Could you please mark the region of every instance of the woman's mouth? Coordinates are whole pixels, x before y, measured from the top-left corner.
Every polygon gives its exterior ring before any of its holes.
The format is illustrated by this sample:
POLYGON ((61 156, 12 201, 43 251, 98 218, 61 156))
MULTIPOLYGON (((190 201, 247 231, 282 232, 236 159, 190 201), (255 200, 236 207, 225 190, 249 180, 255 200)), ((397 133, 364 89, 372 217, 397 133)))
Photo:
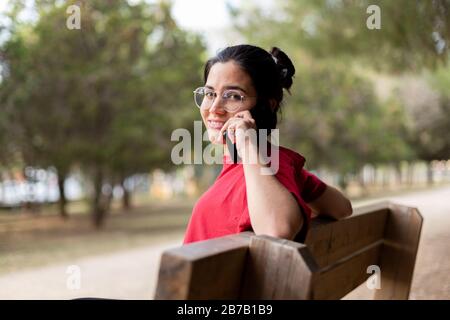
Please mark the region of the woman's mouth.
POLYGON ((209 120, 207 121, 208 125, 208 128, 213 129, 219 130, 223 127, 224 123, 223 121, 217 121, 209 120))

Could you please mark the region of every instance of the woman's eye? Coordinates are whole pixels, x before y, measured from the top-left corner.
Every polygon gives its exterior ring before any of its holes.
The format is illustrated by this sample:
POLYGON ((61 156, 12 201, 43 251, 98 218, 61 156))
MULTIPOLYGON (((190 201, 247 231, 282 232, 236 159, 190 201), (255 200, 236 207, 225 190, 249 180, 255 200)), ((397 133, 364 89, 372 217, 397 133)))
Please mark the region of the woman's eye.
POLYGON ((239 101, 241 100, 241 96, 240 94, 231 92, 232 93, 227 93, 224 95, 226 99, 228 99, 234 101, 239 101))
POLYGON ((214 94, 214 92, 208 91, 204 93, 205 96, 209 98, 213 98, 214 94))

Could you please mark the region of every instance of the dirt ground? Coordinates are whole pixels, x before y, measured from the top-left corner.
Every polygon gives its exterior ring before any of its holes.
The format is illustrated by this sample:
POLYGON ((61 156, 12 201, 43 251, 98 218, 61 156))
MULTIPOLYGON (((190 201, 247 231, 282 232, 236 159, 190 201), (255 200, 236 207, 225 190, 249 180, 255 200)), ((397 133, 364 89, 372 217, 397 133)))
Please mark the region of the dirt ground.
MULTIPOLYGON (((413 193, 401 196, 381 198, 384 200, 390 200, 402 204, 418 208, 424 219, 419 247, 410 295, 410 299, 415 300, 433 300, 450 299, 450 201, 450 186, 438 189, 413 193)), ((373 294, 364 284, 345 297, 345 299, 371 299, 373 294)), ((371 200, 370 202, 360 202, 361 205, 375 201, 371 200)))
MULTIPOLYGON (((8 273, 0 275, 0 299, 69 299, 81 297, 97 297, 119 299, 152 299, 155 290, 161 252, 168 248, 178 246, 182 243, 183 232, 174 233, 168 238, 163 238, 152 245, 126 251, 83 258, 69 259, 63 263, 42 267, 8 273), (80 289, 70 287, 71 274, 67 272, 70 265, 78 265, 80 272, 80 289)), ((417 207, 420 211, 424 218, 424 222, 411 291, 410 299, 450 299, 450 200, 450 186, 437 189, 412 193, 405 195, 355 203, 355 206, 372 202, 388 199, 398 203, 417 207)), ((370 299, 372 292, 362 286, 344 298, 347 299, 370 299)))

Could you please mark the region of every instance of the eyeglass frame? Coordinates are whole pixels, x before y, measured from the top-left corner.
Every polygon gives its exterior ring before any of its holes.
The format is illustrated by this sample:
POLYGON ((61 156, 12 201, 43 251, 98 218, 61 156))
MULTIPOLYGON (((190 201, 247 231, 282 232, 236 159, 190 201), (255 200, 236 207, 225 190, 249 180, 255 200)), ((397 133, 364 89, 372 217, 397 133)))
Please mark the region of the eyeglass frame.
MULTIPOLYGON (((196 106, 197 106, 201 111, 202 107, 198 105, 196 100, 195 98, 195 94, 197 94, 199 89, 209 89, 208 87, 203 86, 197 88, 193 91, 194 95, 194 101, 196 106)), ((242 104, 246 98, 257 98, 257 96, 255 96, 243 95, 239 93, 238 95, 239 95, 241 99, 240 102, 242 104)), ((214 95, 214 97, 211 103, 211 104, 212 105, 205 109, 208 110, 209 110, 214 102, 214 101, 218 96, 217 92, 211 89, 211 90, 214 95)), ((222 93, 221 98, 222 99, 224 98, 224 94, 228 91, 236 91, 240 89, 227 89, 222 93)), ((235 110, 233 110, 231 111, 224 107, 223 109, 224 109, 228 112, 235 112, 240 109, 239 108, 239 107, 235 110)))

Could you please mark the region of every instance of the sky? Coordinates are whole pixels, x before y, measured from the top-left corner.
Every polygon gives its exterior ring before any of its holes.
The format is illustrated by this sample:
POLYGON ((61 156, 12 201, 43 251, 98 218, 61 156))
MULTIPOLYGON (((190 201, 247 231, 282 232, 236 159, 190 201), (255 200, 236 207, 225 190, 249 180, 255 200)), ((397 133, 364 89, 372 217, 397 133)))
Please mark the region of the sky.
MULTIPOLYGON (((234 6, 238 5, 243 0, 172 0, 173 4, 173 9, 172 13, 179 26, 186 29, 202 33, 206 39, 209 53, 214 53, 219 49, 231 44, 232 41, 226 31, 231 25, 231 20, 225 3, 229 3, 234 6)), ((258 4, 267 8, 272 4, 274 0, 258 0, 258 4)), ((0 13, 5 11, 8 3, 10 1, 0 0, 0 13)), ((127 0, 131 2, 146 1, 150 3, 157 0, 127 0)), ((24 19, 32 18, 30 14, 25 13, 24 19)), ((32 0, 27 0, 31 2, 32 0)))
MULTIPOLYGON (((175 19, 182 25, 194 30, 203 30, 206 28, 226 27, 231 21, 226 9, 226 0, 174 0, 173 13, 175 19)), ((239 1, 232 1, 228 0, 228 2, 235 4, 239 1)))
MULTIPOLYGON (((208 50, 211 54, 215 52, 220 48, 226 46, 227 39, 224 35, 224 31, 231 26, 231 20, 226 7, 226 0, 175 0, 172 13, 173 13, 174 18, 181 27, 204 34, 208 46, 208 50)), ((239 1, 233 1, 228 0, 233 6, 239 1)))
MULTIPOLYGON (((173 0, 173 15, 179 26, 189 30, 196 31, 204 34, 210 54, 215 54, 218 50, 230 45, 236 44, 241 41, 227 31, 232 25, 230 16, 226 4, 228 3, 234 6, 239 6, 245 0, 173 0)), ((253 0, 252 2, 257 4, 266 11, 270 11, 276 4, 276 0, 253 0)))

